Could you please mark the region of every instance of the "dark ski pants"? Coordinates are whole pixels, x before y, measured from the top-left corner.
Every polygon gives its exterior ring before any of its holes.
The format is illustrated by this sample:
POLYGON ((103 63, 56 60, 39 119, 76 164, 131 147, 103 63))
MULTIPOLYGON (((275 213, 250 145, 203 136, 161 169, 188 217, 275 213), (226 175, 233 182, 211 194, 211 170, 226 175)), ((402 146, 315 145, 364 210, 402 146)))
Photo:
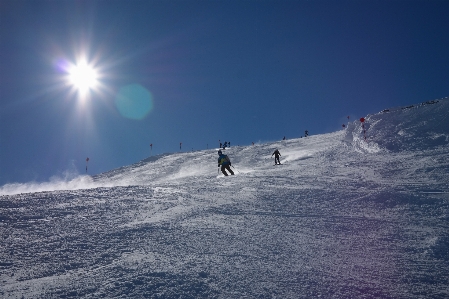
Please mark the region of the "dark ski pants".
POLYGON ((280 157, 275 155, 275 164, 281 164, 279 158, 280 157))
POLYGON ((234 172, 231 170, 230 165, 225 165, 227 166, 222 165, 221 168, 222 173, 226 176, 228 176, 227 172, 225 171, 228 170, 232 176, 233 174, 234 176, 234 172))

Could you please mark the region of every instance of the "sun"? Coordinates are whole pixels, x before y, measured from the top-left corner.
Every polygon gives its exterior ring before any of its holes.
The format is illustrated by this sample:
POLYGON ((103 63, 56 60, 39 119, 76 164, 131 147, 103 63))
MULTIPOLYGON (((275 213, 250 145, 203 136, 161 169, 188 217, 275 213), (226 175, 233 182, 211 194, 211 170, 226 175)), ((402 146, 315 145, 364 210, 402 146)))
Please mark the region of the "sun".
POLYGON ((71 85, 77 89, 81 94, 86 94, 89 90, 94 89, 98 86, 98 76, 97 72, 94 67, 93 67, 86 62, 82 61, 74 65, 72 65, 68 71, 68 79, 71 85))

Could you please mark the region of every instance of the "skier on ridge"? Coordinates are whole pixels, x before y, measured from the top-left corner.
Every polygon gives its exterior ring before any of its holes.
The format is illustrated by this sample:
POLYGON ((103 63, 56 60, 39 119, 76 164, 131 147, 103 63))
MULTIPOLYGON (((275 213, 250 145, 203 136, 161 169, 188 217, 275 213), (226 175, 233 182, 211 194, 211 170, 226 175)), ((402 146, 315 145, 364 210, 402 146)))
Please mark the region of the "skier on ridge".
POLYGON ((279 165, 281 164, 279 158, 279 156, 281 156, 280 152, 279 152, 277 148, 273 153, 272 156, 275 155, 275 165, 279 164, 279 165))
POLYGON ((226 176, 228 176, 227 172, 225 171, 228 170, 232 176, 235 173, 230 169, 231 164, 230 160, 227 155, 224 155, 220 149, 218 152, 219 157, 218 160, 218 166, 219 168, 221 164, 221 169, 222 173, 226 176))

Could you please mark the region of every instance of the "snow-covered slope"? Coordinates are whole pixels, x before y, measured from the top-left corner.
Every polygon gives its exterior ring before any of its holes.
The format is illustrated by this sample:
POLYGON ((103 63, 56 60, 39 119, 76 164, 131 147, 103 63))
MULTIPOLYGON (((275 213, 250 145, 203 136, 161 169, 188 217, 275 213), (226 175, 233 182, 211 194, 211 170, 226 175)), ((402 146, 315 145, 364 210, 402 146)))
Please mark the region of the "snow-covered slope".
POLYGON ((368 115, 365 122, 366 142, 360 121, 349 123, 346 129, 338 132, 258 145, 225 149, 236 171, 236 176, 223 177, 218 171, 216 149, 154 156, 135 164, 92 177, 79 177, 68 181, 26 185, 8 185, 0 188, 0 201, 0 228, 2 239, 0 247, 0 297, 11 298, 169 298, 448 298, 449 291, 449 100, 445 99, 368 115), (271 155, 275 148, 280 149, 282 166, 275 166, 271 155))

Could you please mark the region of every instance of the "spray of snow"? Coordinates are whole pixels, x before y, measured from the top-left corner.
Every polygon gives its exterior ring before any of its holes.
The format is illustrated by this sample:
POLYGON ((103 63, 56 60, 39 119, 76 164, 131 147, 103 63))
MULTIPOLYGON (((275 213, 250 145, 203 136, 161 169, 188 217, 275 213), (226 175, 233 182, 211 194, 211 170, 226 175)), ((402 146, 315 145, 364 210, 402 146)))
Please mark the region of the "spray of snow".
POLYGON ((30 193, 47 191, 66 190, 71 190, 88 189, 100 187, 106 187, 109 185, 95 183, 90 176, 82 175, 71 179, 64 178, 55 176, 50 178, 49 182, 38 182, 18 183, 14 183, 6 184, 0 188, 0 195, 8 195, 24 193, 30 193))

